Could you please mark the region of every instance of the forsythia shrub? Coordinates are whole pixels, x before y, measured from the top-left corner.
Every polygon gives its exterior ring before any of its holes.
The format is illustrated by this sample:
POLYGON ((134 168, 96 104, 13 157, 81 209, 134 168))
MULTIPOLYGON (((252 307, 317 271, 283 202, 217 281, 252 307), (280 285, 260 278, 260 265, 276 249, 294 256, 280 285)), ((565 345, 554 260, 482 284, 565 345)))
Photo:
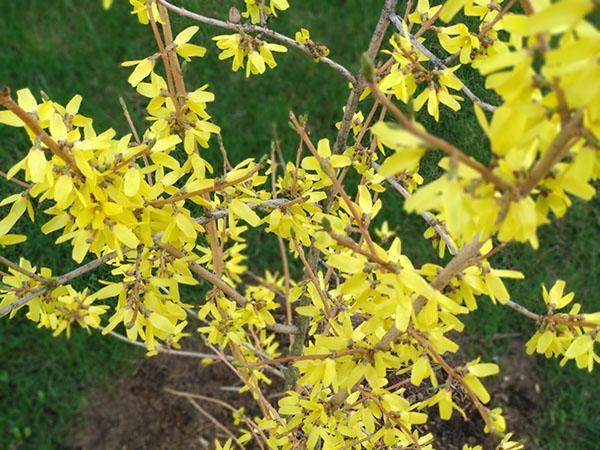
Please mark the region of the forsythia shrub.
POLYGON ((262 415, 252 418, 239 409, 234 416, 240 435, 215 445, 219 448, 250 445, 276 449, 311 448, 435 448, 435 429, 422 427, 435 414, 446 420, 467 413, 457 399, 466 397, 483 420, 486 432, 497 434, 499 450, 523 448, 507 431, 501 409, 494 407, 484 381, 501 370, 496 364, 475 359, 451 364, 447 356, 458 351, 464 316, 474 312, 483 297, 532 319, 533 335, 526 346, 528 353, 540 353, 589 371, 599 362, 600 312, 586 312, 561 280, 542 290, 539 312, 530 311, 511 299, 503 279, 525 277, 519 271, 492 267, 488 258, 513 240, 538 247, 537 228, 565 215, 574 197, 589 201, 595 194, 593 183, 600 175, 600 33, 586 18, 599 8, 595 0, 460 0, 403 2, 409 7, 400 14, 396 0, 385 0, 359 75, 329 58, 330 50, 304 27, 292 38, 273 31, 272 21, 291 7, 287 0, 246 0, 243 13, 232 7, 228 21, 195 14, 165 0, 130 0, 133 15, 154 34, 158 48, 122 64, 130 71, 129 84, 147 100, 148 128, 139 133, 126 112, 132 133, 119 137, 114 130, 95 130, 93 120, 79 112, 82 98, 76 94, 65 106, 21 88, 14 97, 7 87, 0 94, 0 124, 24 129, 32 142, 28 154, 3 174, 18 190, 0 203, 7 210, 0 221, 0 246, 14 246, 28 238, 10 231, 41 203, 48 218, 40 231, 71 247, 73 260, 83 265, 71 272, 58 275, 23 258, 15 262, 1 256, 0 315, 20 313, 57 335, 79 326, 143 343, 149 355, 180 352, 182 339, 196 328, 212 351, 206 358, 227 363, 257 402, 262 415), (208 49, 195 43, 198 26, 172 31, 169 14, 183 15, 210 29, 225 29, 225 34, 213 36, 220 58, 250 77, 274 68, 287 50, 298 50, 340 75, 351 88, 335 140, 311 136, 306 121, 290 112, 290 124, 300 138, 296 160, 283 162, 276 141, 270 156, 230 163, 224 148, 215 142, 220 130, 208 111, 215 98, 207 86, 186 87, 179 61, 201 59, 208 49), (371 222, 384 209, 380 194, 388 189, 399 191, 407 211, 418 213, 431 225, 424 236, 437 248, 441 259, 416 267, 404 253, 401 241, 386 225, 374 231, 371 222), (491 160, 484 164, 416 122, 410 111, 425 109, 437 121, 442 108, 458 110, 469 101, 491 148, 491 160), (282 271, 268 272, 257 282, 248 283, 245 236, 250 227, 276 236, 282 252, 282 271), (478 73, 499 100, 495 106, 479 99, 457 75, 463 65, 478 73), (105 264, 113 275, 98 291, 73 289, 69 282, 105 264), (426 183, 419 173, 419 162, 428 151, 443 151, 439 177, 426 183), (286 392, 274 403, 263 393, 266 386, 277 376, 285 378, 286 392), (201 301, 180 296, 181 285, 199 285, 199 280, 210 287, 201 301), (204 157, 220 149, 226 174, 218 176, 204 157), (290 275, 288 252, 305 271, 296 281, 290 275), (289 334, 290 346, 282 345, 279 333, 289 334))

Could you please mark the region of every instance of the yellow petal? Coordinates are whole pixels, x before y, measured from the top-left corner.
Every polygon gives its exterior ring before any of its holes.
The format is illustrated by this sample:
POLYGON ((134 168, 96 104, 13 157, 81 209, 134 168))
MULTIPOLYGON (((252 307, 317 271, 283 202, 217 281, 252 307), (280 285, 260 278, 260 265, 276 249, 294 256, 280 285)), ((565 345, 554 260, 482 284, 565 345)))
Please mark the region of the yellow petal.
POLYGON ((177 226, 186 236, 190 238, 195 239, 197 235, 197 232, 195 228, 194 223, 191 219, 186 216, 182 214, 177 214, 175 217, 175 222, 177 226))
POLYGON ((469 365, 468 367, 469 373, 475 376, 480 378, 498 374, 499 372, 499 366, 493 363, 478 363, 480 364, 469 365))
POLYGON ((17 91, 17 102, 25 111, 29 112, 33 112, 37 110, 37 102, 35 98, 29 89, 25 88, 17 91))
POLYGON ((592 337, 586 334, 578 337, 573 341, 565 353, 565 357, 569 359, 576 358, 581 355, 585 353, 592 347, 593 343, 592 337))
POLYGON ((139 191, 140 186, 141 182, 141 174, 139 169, 135 168, 130 168, 126 173, 124 177, 124 192, 126 196, 131 197, 135 196, 139 191))
POLYGON ((71 177, 66 175, 62 175, 57 181, 54 190, 54 197, 59 207, 63 209, 69 206, 70 202, 68 202, 69 197, 72 192, 73 188, 73 183, 71 177))
POLYGON ((154 61, 148 58, 143 60, 136 66, 134 70, 128 78, 128 82, 134 87, 135 87, 151 73, 154 67, 154 61))
POLYGON ((131 249, 136 248, 139 243, 139 241, 135 234, 128 228, 121 224, 116 224, 113 228, 113 230, 117 239, 131 249))
POLYGON ((29 175, 31 179, 34 183, 38 183, 43 181, 45 177, 46 167, 47 161, 43 151, 34 149, 29 152, 27 162, 27 166, 29 171, 29 175))
POLYGON ((13 112, 9 111, 0 111, 0 124, 3 124, 8 126, 17 127, 21 127, 24 125, 23 123, 13 112))
POLYGON ((231 211, 237 216, 243 219, 249 224, 254 227, 258 226, 262 220, 260 218, 251 208, 241 201, 237 199, 233 199, 229 206, 231 211))
POLYGON ((190 26, 182 31, 175 37, 174 42, 175 44, 180 45, 187 43, 194 35, 198 32, 199 28, 198 26, 190 26))

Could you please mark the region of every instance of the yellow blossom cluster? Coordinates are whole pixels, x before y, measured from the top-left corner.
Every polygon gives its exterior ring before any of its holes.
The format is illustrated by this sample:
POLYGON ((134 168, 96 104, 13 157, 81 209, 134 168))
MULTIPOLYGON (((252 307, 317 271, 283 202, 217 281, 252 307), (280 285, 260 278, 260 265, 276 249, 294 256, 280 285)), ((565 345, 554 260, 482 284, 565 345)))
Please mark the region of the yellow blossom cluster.
POLYGON ((594 181, 600 177, 600 96, 599 33, 586 17, 598 7, 593 0, 530 0, 531 12, 518 13, 510 1, 450 0, 435 6, 420 0, 401 19, 396 0, 386 0, 361 73, 353 74, 328 57, 329 49, 312 41, 310 31, 302 27, 293 39, 269 29, 266 19, 289 7, 287 0, 247 1, 244 16, 259 27, 205 17, 164 1, 129 1, 141 24, 150 24, 160 51, 122 64, 131 71, 128 82, 145 100, 148 125, 140 134, 125 107, 130 133, 119 137, 114 130, 96 131, 92 119, 80 113, 81 97, 77 95, 65 106, 25 89, 0 92, 0 124, 24 129, 31 141, 29 152, 5 174, 23 189, 0 202, 9 211, 0 221, 0 246, 14 246, 24 241, 22 218, 34 219, 34 205, 44 203, 42 233, 53 235, 55 244, 68 244, 78 269, 58 277, 22 258, 16 264, 0 256, 0 263, 9 267, 0 284, 0 315, 27 308, 26 317, 57 334, 76 324, 114 335, 123 329, 127 340, 144 342, 149 354, 179 349, 189 333, 197 331, 216 358, 226 362, 258 404, 261 414, 252 418, 241 409, 233 413, 239 436, 214 445, 225 450, 257 440, 261 448, 439 448, 429 418, 480 415, 484 431, 498 436, 497 450, 524 448, 507 431, 502 409, 495 406, 484 380, 500 373, 499 365, 458 353, 465 319, 485 299, 534 320, 537 328, 526 349, 590 370, 600 359, 594 350, 600 334, 600 313, 583 313, 573 299, 560 280, 542 294, 547 312, 538 315, 515 302, 504 281, 525 278, 521 271, 493 267, 489 258, 510 242, 526 242, 538 248, 537 228, 563 216, 575 197, 589 201, 595 194, 594 181), (287 162, 274 141, 271 158, 251 158, 231 164, 222 141, 216 151, 213 137, 222 132, 207 110, 215 98, 206 85, 187 89, 179 62, 203 57, 207 49, 192 42, 200 28, 194 25, 174 34, 168 14, 177 13, 236 33, 213 36, 222 59, 232 59, 232 70, 258 76, 276 65, 272 52, 286 52, 288 47, 263 41, 265 35, 322 60, 353 84, 335 138, 313 139, 306 119, 290 113, 290 125, 300 140, 294 157, 287 162), (484 164, 416 122, 423 107, 436 121, 462 106, 473 103, 474 116, 489 144, 491 161, 484 164), (420 214, 428 225, 425 235, 438 249, 439 258, 417 266, 409 257, 399 231, 385 221, 377 225, 390 203, 383 194, 393 190, 404 198, 403 209, 420 214), (283 269, 256 276, 247 257, 247 234, 251 227, 278 241, 283 269), (75 290, 69 282, 106 263, 111 271, 99 289, 75 290), (496 106, 477 97, 461 79, 463 66, 479 73, 496 106), (441 150, 440 176, 428 181, 418 172, 424 155, 441 150), (274 376, 283 377, 286 387, 275 403, 262 391, 274 376), (206 154, 221 152, 225 174, 217 176, 206 154), (397 29, 386 50, 378 51, 388 26, 397 29), (200 285, 197 298, 185 298, 183 287, 200 285), (469 16, 474 26, 455 20, 469 16))

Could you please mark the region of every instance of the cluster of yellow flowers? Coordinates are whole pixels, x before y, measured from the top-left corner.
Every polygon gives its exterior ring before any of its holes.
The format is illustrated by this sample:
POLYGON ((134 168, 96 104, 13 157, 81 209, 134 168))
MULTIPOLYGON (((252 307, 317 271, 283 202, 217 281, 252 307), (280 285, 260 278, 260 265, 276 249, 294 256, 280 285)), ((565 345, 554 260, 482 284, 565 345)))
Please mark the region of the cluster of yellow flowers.
MULTIPOLYGON (((502 280, 524 278, 520 272, 492 267, 487 258, 508 241, 527 242, 536 248, 538 227, 564 215, 573 196, 588 200, 596 193, 592 183, 600 177, 600 96, 599 33, 585 18, 596 6, 592 0, 530 1, 534 9, 528 15, 511 12, 512 1, 453 0, 431 7, 428 0, 419 0, 405 21, 393 13, 396 1, 387 0, 379 27, 391 23, 399 31, 389 40, 388 61, 357 74, 335 145, 325 138, 314 144, 304 122, 291 113, 290 122, 302 141, 295 162, 270 164, 249 158, 233 166, 224 158, 226 173, 219 178, 203 155, 219 131, 206 106, 216 99, 206 86, 187 90, 178 61, 203 57, 207 49, 191 42, 200 28, 191 25, 173 37, 167 6, 177 13, 188 13, 164 1, 129 0, 140 23, 151 25, 160 50, 153 55, 122 64, 132 68, 128 83, 145 99, 149 128, 117 138, 115 130, 95 131, 92 120, 80 113, 80 95, 63 106, 45 97, 38 101, 28 89, 18 90, 16 103, 5 90, 1 95, 0 124, 24 128, 31 140, 31 151, 7 172, 9 180, 22 175, 27 189, 1 201, 12 208, 0 224, 0 246, 17 245, 27 237, 12 231, 27 211, 33 221, 33 201, 48 202, 42 233, 58 233, 56 244, 69 243, 76 263, 95 257, 86 265, 58 278, 23 259, 9 266, 0 286, 0 314, 28 306, 27 318, 59 333, 75 323, 109 333, 122 327, 130 340, 142 339, 151 355, 166 347, 178 348, 190 329, 189 315, 203 323, 198 330, 223 359, 227 350, 231 365, 261 407, 262 416, 250 418, 236 411, 240 446, 254 438, 270 448, 435 448, 435 430, 425 427, 432 413, 448 421, 456 413, 467 417, 465 398, 474 405, 487 431, 499 434, 498 450, 523 448, 507 431, 501 408, 488 406, 492 399, 481 379, 500 373, 498 365, 477 360, 451 365, 446 354, 458 352, 457 334, 464 330, 463 317, 477 309, 478 296, 506 305, 536 321, 537 329, 526 350, 575 361, 578 367, 590 370, 600 359, 594 350, 600 334, 600 313, 583 314, 577 303, 566 313, 557 313, 573 300, 561 280, 543 293, 547 314, 536 314, 515 303, 502 280), (488 166, 477 161, 410 118, 388 98, 388 93, 418 112, 423 106, 438 121, 441 103, 455 111, 461 108, 459 90, 473 102, 475 115, 490 144, 493 159, 488 166), (370 224, 386 208, 380 196, 390 185, 406 198, 404 209, 420 213, 430 225, 425 234, 438 248, 441 259, 448 248, 453 257, 445 266, 441 260, 415 267, 386 223, 371 236, 370 224), (289 274, 268 273, 256 283, 248 283, 245 252, 248 227, 259 228, 277 237, 285 256, 289 251, 304 268, 304 280, 292 280, 289 274), (497 108, 478 99, 458 77, 462 65, 476 69, 502 102, 497 108), (111 280, 96 292, 77 292, 68 281, 104 263, 111 265, 111 280), (443 175, 426 184, 418 172, 421 159, 431 149, 447 153, 439 164, 443 175), (289 388, 274 407, 261 391, 273 371, 285 378, 289 388), (197 285, 197 276, 209 285, 201 302, 180 296, 181 285, 197 285), (286 331, 294 335, 288 353, 277 337, 281 305, 286 309, 286 331), (463 23, 449 24, 461 12, 478 22, 476 32, 463 23), (449 55, 436 57, 426 46, 433 38, 449 55), (392 113, 400 124, 384 120, 385 113, 392 113), (161 61, 166 75, 156 73, 161 61), (106 326, 100 319, 110 311, 106 326)), ((256 75, 276 66, 273 54, 288 48, 261 40, 251 26, 196 17, 238 32, 214 37, 222 59, 233 58, 232 69, 256 75)), ((243 16, 262 24, 290 6, 286 0, 247 0, 243 16)), ((330 53, 303 28, 290 40, 318 60, 330 53)), ((233 448, 231 439, 216 448, 233 448)))
POLYGON ((232 70, 235 72, 241 68, 246 67, 246 76, 261 74, 265 72, 267 66, 272 69, 277 65, 273 56, 273 52, 287 52, 287 48, 278 44, 268 43, 246 34, 236 33, 237 34, 216 36, 212 39, 215 40, 218 48, 222 50, 218 59, 226 59, 233 58, 232 63, 232 70))

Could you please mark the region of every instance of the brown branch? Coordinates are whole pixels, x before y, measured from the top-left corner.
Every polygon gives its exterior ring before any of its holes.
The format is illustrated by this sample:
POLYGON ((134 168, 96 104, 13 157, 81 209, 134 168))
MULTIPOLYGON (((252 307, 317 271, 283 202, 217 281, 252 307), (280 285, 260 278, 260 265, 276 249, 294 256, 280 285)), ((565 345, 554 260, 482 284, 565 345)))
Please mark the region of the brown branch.
POLYGON ((0 169, 0 175, 8 181, 13 183, 28 190, 31 189, 32 185, 21 180, 17 179, 13 177, 9 179, 8 174, 0 169))
POLYGON ((488 410, 482 403, 476 395, 464 380, 462 376, 455 371, 433 347, 427 339, 422 336, 417 332, 413 330, 409 330, 411 336, 417 340, 421 345, 424 348, 432 355, 433 359, 441 365, 446 373, 460 384, 478 411, 485 423, 489 432, 494 432, 494 427, 489 417, 488 410))
POLYGON ((517 0, 509 0, 504 6, 500 12, 489 22, 485 24, 483 28, 479 31, 478 38, 480 39, 495 25, 500 21, 509 10, 513 7, 517 0))
POLYGON ((414 437, 410 431, 393 412, 387 410, 377 396, 370 393, 365 390, 361 390, 362 393, 369 398, 375 403, 385 416, 393 422, 399 427, 400 427, 405 434, 410 437, 417 449, 421 450, 422 448, 417 438, 414 437))
POLYGON ((356 242, 350 238, 345 236, 332 233, 328 234, 339 244, 351 250, 370 259, 374 263, 387 272, 394 273, 399 273, 400 267, 393 263, 388 261, 384 260, 377 255, 369 252, 365 250, 356 242))
MULTIPOLYGON (((240 306, 245 306, 248 302, 248 300, 216 274, 206 269, 199 264, 189 260, 188 265, 191 270, 233 300, 240 306)), ((157 246, 176 258, 181 259, 186 258, 187 254, 169 244, 160 243, 157 238, 155 242, 157 246)))
POLYGON ((570 148, 569 143, 573 137, 578 136, 581 130, 583 115, 583 110, 578 110, 564 126, 535 165, 527 179, 522 184, 519 188, 519 191, 522 196, 527 196, 547 174, 553 166, 563 158, 570 148))
POLYGON ((189 192, 182 191, 179 193, 167 198, 154 200, 147 203, 149 205, 157 207, 187 199, 193 197, 213 192, 241 183, 251 178, 262 168, 262 164, 256 164, 249 172, 238 178, 231 180, 216 181, 213 186, 189 192))
POLYGON ((269 359, 248 364, 244 367, 252 368, 261 367, 267 365, 272 365, 286 363, 293 363, 298 361, 315 360, 335 359, 350 355, 361 353, 367 353, 368 349, 358 348, 348 349, 333 353, 313 354, 293 355, 269 359))
MULTIPOLYGON (((455 276, 463 270, 479 260, 479 252, 482 245, 477 238, 471 243, 463 246, 460 251, 437 276, 430 284, 433 288, 441 291, 451 280, 455 276)), ((403 333, 393 325, 373 348, 374 351, 387 351, 390 347, 403 333)), ((341 390, 331 398, 330 402, 333 407, 337 407, 343 403, 349 394, 347 391, 341 390)), ((413 306, 414 315, 418 314, 425 304, 427 300, 420 295, 415 301, 413 306)), ((355 388, 359 386, 360 380, 355 388)))
POLYGON ((464 153, 459 149, 447 141, 437 136, 431 134, 419 128, 390 100, 383 94, 372 81, 369 84, 374 94, 379 100, 394 116, 401 125, 409 132, 423 141, 434 149, 440 150, 476 171, 485 179, 500 188, 513 193, 517 193, 517 187, 510 182, 493 173, 490 169, 464 153))
POLYGON ((243 450, 244 446, 240 443, 235 435, 226 427, 197 403, 194 399, 188 396, 189 397, 185 397, 191 405, 207 419, 215 425, 219 429, 224 432, 228 436, 229 436, 238 447, 243 450))
POLYGON ((29 278, 39 282, 43 284, 47 284, 51 285, 54 284, 53 280, 43 277, 22 267, 15 263, 0 255, 0 264, 3 264, 24 275, 29 278))
POLYGON ((168 93, 172 100, 177 111, 179 111, 179 104, 177 101, 172 72, 170 66, 170 61, 168 56, 159 30, 152 9, 153 0, 147 0, 146 6, 148 13, 149 20, 154 37, 158 47, 160 55, 164 65, 167 78, 168 93))
POLYGON ((509 300, 504 304, 524 316, 539 323, 543 322, 576 327, 589 328, 595 329, 594 328, 598 327, 598 324, 580 319, 578 316, 566 315, 555 315, 551 313, 544 315, 534 313, 515 301, 509 300))
POLYGON ((159 4, 158 7, 161 18, 163 22, 162 27, 165 40, 165 44, 168 51, 168 56, 170 63, 170 68, 172 72, 175 85, 177 101, 177 105, 181 115, 181 110, 182 102, 184 102, 187 94, 181 68, 179 62, 178 56, 174 50, 174 39, 170 23, 168 11, 163 4, 159 4))
POLYGON ((296 131, 304 141, 312 154, 319 162, 324 171, 331 180, 334 188, 342 198, 346 204, 351 214, 359 227, 361 234, 365 240, 374 258, 378 258, 377 252, 371 237, 368 232, 365 222, 339 181, 336 176, 328 161, 321 157, 307 134, 305 129, 298 121, 294 113, 290 111, 290 119, 296 131))
POLYGON ((10 96, 10 90, 6 87, 0 91, 0 104, 12 112, 33 132, 35 136, 45 144, 48 150, 60 158, 70 167, 72 171, 80 177, 83 177, 72 156, 72 155, 51 138, 42 128, 34 117, 21 108, 10 96))
POLYGON ((293 39, 287 36, 262 26, 252 25, 241 25, 204 16, 174 5, 165 0, 155 0, 161 5, 181 16, 187 17, 202 23, 238 32, 253 33, 258 33, 279 41, 291 47, 296 48, 312 58, 316 58, 319 61, 327 65, 343 76, 353 84, 356 84, 356 79, 349 70, 340 64, 325 56, 316 56, 309 47, 299 43, 293 39))

